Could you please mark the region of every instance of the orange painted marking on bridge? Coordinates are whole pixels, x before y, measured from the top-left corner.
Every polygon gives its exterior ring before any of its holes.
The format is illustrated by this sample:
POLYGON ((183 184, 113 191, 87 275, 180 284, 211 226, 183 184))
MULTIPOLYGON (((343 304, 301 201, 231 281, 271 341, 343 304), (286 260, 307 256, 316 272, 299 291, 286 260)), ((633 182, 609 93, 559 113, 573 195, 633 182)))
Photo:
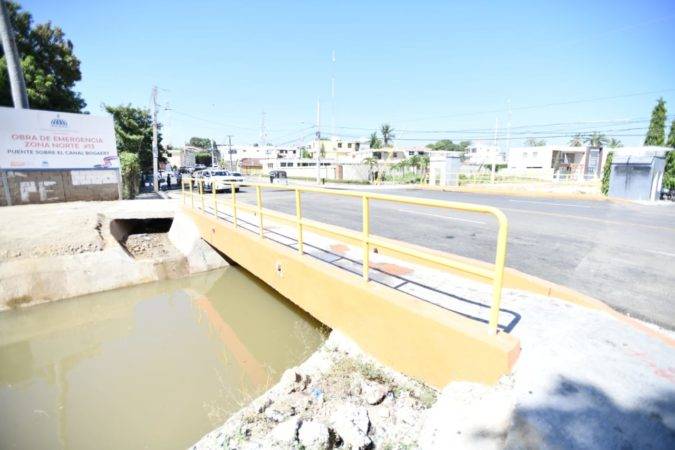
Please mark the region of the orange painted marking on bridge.
POLYGON ((213 307, 210 301, 206 297, 200 296, 194 302, 197 307, 206 314, 210 324, 217 333, 219 338, 225 345, 256 386, 264 386, 268 383, 269 378, 263 367, 249 351, 245 345, 238 337, 235 331, 225 322, 217 311, 213 307))
POLYGON ((371 263, 369 267, 374 268, 391 275, 401 276, 406 275, 413 274, 414 270, 410 268, 391 263, 371 263))
POLYGON ((349 247, 343 244, 331 244, 330 247, 331 251, 332 251, 341 255, 343 255, 347 253, 350 249, 349 247))

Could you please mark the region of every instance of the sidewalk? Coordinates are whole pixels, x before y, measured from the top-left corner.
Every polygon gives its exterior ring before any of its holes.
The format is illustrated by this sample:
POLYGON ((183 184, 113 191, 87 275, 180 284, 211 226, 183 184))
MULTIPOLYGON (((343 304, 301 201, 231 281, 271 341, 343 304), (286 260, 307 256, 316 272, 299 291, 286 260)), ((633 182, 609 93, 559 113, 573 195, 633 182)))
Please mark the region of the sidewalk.
MULTIPOLYGON (((494 388, 452 382, 445 388, 425 426, 425 445, 430 448, 471 447, 500 448, 504 446, 542 448, 617 448, 628 447, 674 448, 675 444, 675 340, 672 335, 654 326, 635 327, 618 315, 589 309, 559 300, 535 295, 521 291, 504 289, 499 324, 500 330, 518 336, 523 350, 513 372, 494 388), (461 418, 457 419, 457 398, 463 397, 461 418)), ((370 275, 372 280, 460 314, 468 319, 487 323, 492 287, 436 270, 376 254, 371 258, 370 275)), ((361 248, 304 231, 305 254, 361 276, 361 248)), ((264 218, 264 238, 297 250, 296 228, 264 218)), ((238 224, 242 228, 258 234, 258 218, 253 214, 238 210, 238 224)), ((227 204, 219 205, 219 218, 231 220, 227 204)), ((213 213, 206 201, 206 213, 213 213)))

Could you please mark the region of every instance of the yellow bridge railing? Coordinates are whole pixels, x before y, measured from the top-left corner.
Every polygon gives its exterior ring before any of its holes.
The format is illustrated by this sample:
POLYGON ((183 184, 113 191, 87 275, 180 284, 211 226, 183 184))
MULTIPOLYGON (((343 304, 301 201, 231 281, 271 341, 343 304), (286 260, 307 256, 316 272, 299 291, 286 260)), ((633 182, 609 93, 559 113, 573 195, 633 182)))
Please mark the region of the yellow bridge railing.
MULTIPOLYGON (((307 186, 299 186, 258 183, 222 183, 211 187, 211 207, 214 211, 214 217, 218 218, 218 209, 217 190, 228 186, 231 194, 230 205, 233 226, 237 229, 237 211, 241 210, 255 213, 258 219, 259 234, 262 239, 264 231, 263 223, 265 215, 296 226, 298 248, 299 254, 304 254, 303 230, 307 229, 325 233, 359 243, 362 248, 362 276, 365 282, 369 281, 370 254, 374 247, 390 250, 391 252, 486 278, 492 280, 492 300, 487 330, 493 335, 497 332, 507 245, 508 220, 502 211, 494 207, 484 205, 365 192, 338 190, 307 186), (498 228, 495 261, 492 271, 484 266, 456 260, 438 255, 400 241, 383 238, 370 233, 370 200, 449 209, 477 213, 489 214, 497 218, 498 228), (314 193, 357 198, 362 200, 362 228, 359 232, 303 218, 302 211, 302 193, 314 193), (262 190, 267 188, 295 191, 295 216, 263 208, 262 190), (240 186, 254 187, 256 191, 256 205, 238 201, 237 192, 240 186)), ((201 178, 196 179, 184 177, 181 182, 182 200, 185 205, 189 195, 190 207, 195 209, 195 196, 199 202, 198 206, 203 212, 209 197, 205 193, 205 180, 201 178)))

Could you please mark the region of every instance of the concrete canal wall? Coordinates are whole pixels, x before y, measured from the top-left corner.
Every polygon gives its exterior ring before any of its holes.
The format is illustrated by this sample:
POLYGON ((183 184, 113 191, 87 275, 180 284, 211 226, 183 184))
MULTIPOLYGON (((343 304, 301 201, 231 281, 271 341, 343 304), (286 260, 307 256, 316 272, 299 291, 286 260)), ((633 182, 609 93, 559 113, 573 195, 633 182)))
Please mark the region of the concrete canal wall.
POLYGON ((192 274, 226 266, 227 262, 220 255, 201 239, 194 225, 176 212, 174 201, 136 200, 109 202, 86 202, 17 206, 0 209, 0 310, 46 302, 158 280, 183 277, 192 274), (157 229, 158 224, 166 229, 157 229))

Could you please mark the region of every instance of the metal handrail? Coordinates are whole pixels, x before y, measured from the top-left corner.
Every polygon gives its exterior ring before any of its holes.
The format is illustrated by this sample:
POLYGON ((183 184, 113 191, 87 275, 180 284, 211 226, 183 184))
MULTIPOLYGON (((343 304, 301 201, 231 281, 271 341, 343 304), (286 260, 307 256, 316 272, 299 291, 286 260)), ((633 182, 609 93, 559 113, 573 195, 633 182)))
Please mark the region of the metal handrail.
MULTIPOLYGON (((497 331, 505 262, 508 228, 507 218, 501 210, 492 206, 376 193, 338 190, 307 186, 295 186, 260 183, 229 183, 211 182, 212 206, 217 220, 218 203, 216 193, 219 187, 229 186, 231 194, 232 224, 237 228, 237 210, 251 211, 258 216, 259 236, 264 239, 264 215, 296 225, 299 254, 304 254, 303 232, 305 228, 320 231, 357 242, 361 244, 363 253, 362 274, 364 281, 369 282, 370 251, 374 246, 424 261, 465 272, 492 280, 492 301, 488 326, 489 333, 494 335, 497 331), (499 225, 494 268, 491 270, 483 266, 443 257, 435 253, 428 253, 402 242, 379 237, 370 233, 370 200, 385 201, 413 205, 441 208, 494 215, 499 225), (348 197, 360 198, 362 202, 362 228, 360 232, 314 221, 302 217, 302 193, 315 193, 348 197), (295 191, 295 216, 263 208, 262 197, 262 190, 268 188, 295 191), (238 203, 236 192, 241 185, 256 187, 256 204, 238 203)), ((194 183, 198 184, 200 208, 204 211, 205 203, 204 194, 205 180, 186 177, 181 180, 181 189, 184 205, 186 193, 190 195, 191 208, 194 209, 194 183)))

